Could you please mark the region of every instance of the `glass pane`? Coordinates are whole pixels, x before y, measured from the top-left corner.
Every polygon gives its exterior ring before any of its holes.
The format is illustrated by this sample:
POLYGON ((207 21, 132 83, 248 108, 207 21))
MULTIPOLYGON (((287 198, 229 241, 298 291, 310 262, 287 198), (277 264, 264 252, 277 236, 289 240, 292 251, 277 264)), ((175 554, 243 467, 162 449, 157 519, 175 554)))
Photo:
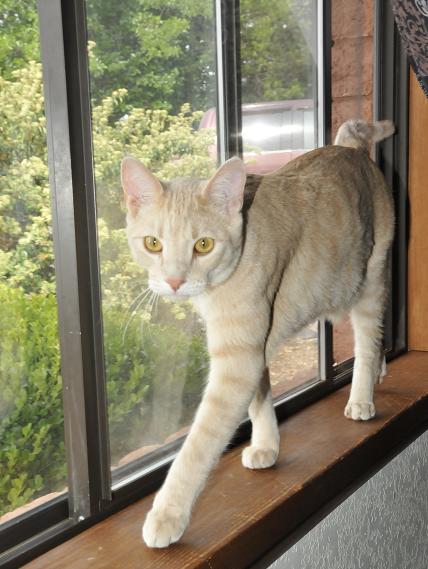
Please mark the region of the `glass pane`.
POLYGON ((0 9, 0 33, 2 38, 0 56, 0 306, 0 523, 7 521, 65 491, 67 485, 58 333, 51 223, 51 215, 44 108, 36 0, 25 2, 2 2, 0 9))
POLYGON ((299 155, 317 146, 318 131, 317 122, 317 0, 305 0, 301 2, 294 0, 263 0, 256 3, 251 0, 241 0, 241 40, 242 110, 244 157, 249 172, 264 174, 277 169, 299 155))
POLYGON ((269 369, 273 396, 276 397, 292 389, 297 388, 312 379, 318 377, 318 323, 316 322, 305 328, 293 338, 287 341, 278 352, 276 356, 270 364, 269 369))
MULTIPOLYGON (((350 3, 339 5, 332 11, 332 36, 333 40, 332 55, 332 129, 334 137, 339 126, 348 119, 363 118, 369 121, 373 120, 373 100, 374 24, 373 18, 374 14, 373 6, 369 1, 361 4, 350 3)), ((342 322, 333 325, 333 358, 335 363, 340 363, 353 357, 353 333, 349 319, 345 318, 342 322)))
MULTIPOLYGON (((249 173, 264 174, 274 171, 305 152, 318 146, 317 53, 317 0, 262 0, 257 3, 251 0, 241 0, 241 21, 242 129, 245 162, 249 173)), ((318 376, 318 350, 317 323, 313 323, 284 345, 270 365, 271 381, 274 395, 279 395, 318 376)))
POLYGON ((336 364, 343 362, 353 357, 354 353, 354 340, 353 331, 349 316, 345 316, 342 321, 333 324, 333 362, 336 364))
POLYGON ((125 232, 125 217, 120 180, 120 162, 126 154, 138 158, 158 176, 165 179, 184 176, 208 177, 215 171, 217 159, 215 132, 215 55, 213 2, 209 0, 164 0, 149 2, 133 0, 117 3, 107 3, 101 0, 87 0, 93 127, 103 310, 112 469, 161 448, 185 432, 200 400, 208 369, 208 361, 202 324, 190 304, 175 304, 151 294, 148 289, 147 276, 131 258, 125 232))

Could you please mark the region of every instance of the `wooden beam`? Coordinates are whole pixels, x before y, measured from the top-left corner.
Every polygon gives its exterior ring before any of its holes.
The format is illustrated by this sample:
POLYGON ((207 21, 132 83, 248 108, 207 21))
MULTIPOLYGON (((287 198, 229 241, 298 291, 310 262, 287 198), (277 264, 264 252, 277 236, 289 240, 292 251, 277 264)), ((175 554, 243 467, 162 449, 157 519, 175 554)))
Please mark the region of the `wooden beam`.
POLYGON ((428 101, 418 83, 415 75, 412 70, 410 80, 409 119, 409 191, 410 213, 410 235, 408 257, 408 341, 409 349, 428 351, 428 145, 427 141, 428 127, 428 101))

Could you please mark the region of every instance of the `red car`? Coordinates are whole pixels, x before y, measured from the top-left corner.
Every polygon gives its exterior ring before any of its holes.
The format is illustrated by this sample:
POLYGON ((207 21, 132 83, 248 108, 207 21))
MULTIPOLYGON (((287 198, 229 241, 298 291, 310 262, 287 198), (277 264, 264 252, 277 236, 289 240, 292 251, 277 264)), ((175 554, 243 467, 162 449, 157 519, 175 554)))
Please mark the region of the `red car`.
MULTIPOLYGON (((242 118, 243 124, 242 133, 244 148, 244 159, 249 173, 264 174, 275 170, 305 152, 315 147, 315 118, 313 102, 310 98, 309 99, 293 100, 247 104, 242 106, 242 118)), ((216 128, 216 108, 210 108, 202 117, 199 128, 216 128)))

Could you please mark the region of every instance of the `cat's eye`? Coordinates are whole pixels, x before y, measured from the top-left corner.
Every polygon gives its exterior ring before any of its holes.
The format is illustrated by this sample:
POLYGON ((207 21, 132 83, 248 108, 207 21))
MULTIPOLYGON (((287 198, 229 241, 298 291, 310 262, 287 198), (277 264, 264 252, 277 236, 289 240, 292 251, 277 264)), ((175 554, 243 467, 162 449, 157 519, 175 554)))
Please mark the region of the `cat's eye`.
POLYGON ((206 254, 213 250, 214 244, 214 239, 213 239, 209 237, 202 237, 196 241, 195 246, 194 244, 194 249, 197 254, 206 254))
POLYGON ((158 253, 162 251, 162 245, 161 241, 157 238, 153 236, 145 236, 144 239, 144 245, 147 250, 152 253, 158 253))

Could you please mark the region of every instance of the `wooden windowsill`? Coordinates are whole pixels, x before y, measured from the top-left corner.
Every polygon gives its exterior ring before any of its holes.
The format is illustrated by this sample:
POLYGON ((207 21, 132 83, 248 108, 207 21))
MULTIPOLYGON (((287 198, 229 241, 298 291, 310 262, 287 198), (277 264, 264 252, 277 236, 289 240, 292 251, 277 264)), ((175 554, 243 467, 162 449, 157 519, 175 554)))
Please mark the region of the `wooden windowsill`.
POLYGON ((397 452, 428 427, 428 353, 410 352, 390 363, 384 384, 376 388, 377 418, 368 422, 355 422, 344 419, 343 412, 349 391, 348 386, 311 405, 288 419, 281 426, 281 450, 277 466, 270 470, 254 472, 244 469, 240 462, 241 447, 237 447, 224 456, 197 504, 191 522, 180 543, 163 550, 150 550, 141 541, 141 524, 152 502, 152 495, 115 514, 26 565, 26 569, 143 569, 178 569, 202 567, 210 569, 241 569, 249 567, 265 567, 397 452))

